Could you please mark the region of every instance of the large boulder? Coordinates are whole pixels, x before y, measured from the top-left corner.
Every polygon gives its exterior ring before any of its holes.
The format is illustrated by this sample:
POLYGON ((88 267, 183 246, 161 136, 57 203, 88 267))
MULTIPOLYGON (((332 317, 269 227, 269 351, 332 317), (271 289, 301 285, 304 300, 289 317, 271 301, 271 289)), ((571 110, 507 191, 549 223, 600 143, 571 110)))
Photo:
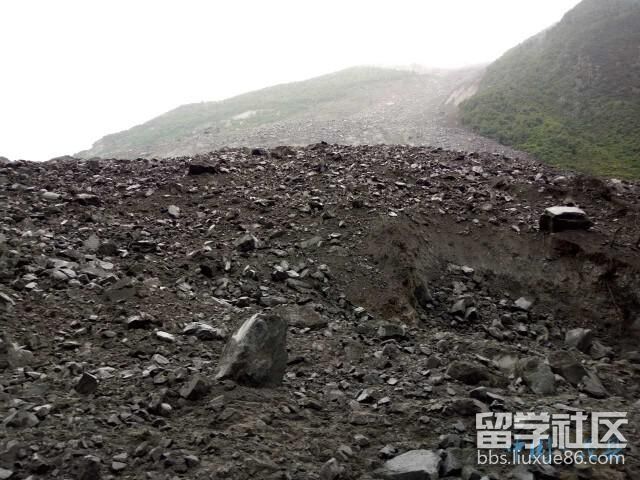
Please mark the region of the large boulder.
POLYGON ((537 357, 529 357, 519 360, 516 366, 516 373, 520 376, 531 391, 539 395, 551 395, 556 393, 555 377, 549 365, 541 359, 537 357))
POLYGON ((593 342, 593 337, 591 329, 577 328, 567 331, 565 338, 565 343, 568 347, 577 349, 587 354, 593 342))
POLYGON ((553 372, 559 374, 570 383, 575 386, 579 385, 584 377, 588 374, 585 368, 569 351, 559 350, 550 353, 547 358, 553 372))
POLYGON ((593 224, 589 219, 584 211, 576 207, 559 206, 555 206, 546 209, 540 219, 540 230, 548 232, 558 232, 566 230, 588 230, 593 224))
POLYGON ((382 468, 377 473, 378 478, 392 480, 433 480, 439 478, 439 471, 442 460, 438 452, 431 450, 411 450, 386 462, 382 468))
POLYGON ((216 379, 232 379, 241 384, 257 387, 271 387, 281 384, 284 375, 287 362, 286 340, 287 326, 287 321, 280 316, 270 313, 266 314, 258 313, 247 319, 229 340, 224 349, 220 360, 219 369, 216 379))
POLYGON ((472 363, 465 361, 454 361, 449 366, 446 372, 452 378, 468 385, 489 384, 493 383, 492 380, 492 376, 485 366, 472 363))

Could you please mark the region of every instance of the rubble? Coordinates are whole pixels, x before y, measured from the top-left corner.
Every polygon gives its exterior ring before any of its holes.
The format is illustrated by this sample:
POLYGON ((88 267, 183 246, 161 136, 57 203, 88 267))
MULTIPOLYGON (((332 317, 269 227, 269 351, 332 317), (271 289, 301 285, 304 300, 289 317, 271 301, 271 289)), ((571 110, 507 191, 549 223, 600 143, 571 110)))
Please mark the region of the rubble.
MULTIPOLYGON (((375 478, 386 466, 416 468, 417 478, 509 478, 511 468, 479 465, 468 455, 475 452, 475 413, 489 411, 624 411, 636 416, 640 391, 637 307, 640 284, 638 185, 625 180, 607 201, 592 184, 525 159, 422 147, 316 145, 252 153, 250 149, 228 149, 196 157, 131 161, 62 159, 43 163, 18 161, 0 165, 0 398, 0 466, 16 478, 268 478, 375 478), (598 223, 591 228, 541 235, 538 214, 570 198, 598 223)), ((584 472, 569 464, 552 472, 523 470, 522 475, 544 478, 582 478, 584 472)), ((638 432, 625 430, 630 445, 638 445, 638 432)), ((635 455, 627 455, 629 469, 638 463, 635 455)), ((626 474, 612 467, 611 478, 626 474)))

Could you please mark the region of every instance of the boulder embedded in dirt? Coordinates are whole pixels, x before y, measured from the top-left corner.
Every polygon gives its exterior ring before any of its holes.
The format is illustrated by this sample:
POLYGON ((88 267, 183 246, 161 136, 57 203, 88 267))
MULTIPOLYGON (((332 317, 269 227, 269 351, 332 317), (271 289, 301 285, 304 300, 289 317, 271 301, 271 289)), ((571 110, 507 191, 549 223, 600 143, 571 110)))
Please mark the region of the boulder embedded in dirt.
POLYGON ((567 230, 588 230, 593 224, 589 219, 584 211, 576 207, 555 206, 546 209, 540 219, 540 230, 548 232, 559 232, 567 230))
POLYGON ((232 379, 239 383, 257 387, 272 387, 281 384, 285 371, 287 360, 286 342, 287 324, 285 319, 278 315, 257 313, 244 322, 227 343, 221 357, 217 379, 232 379))

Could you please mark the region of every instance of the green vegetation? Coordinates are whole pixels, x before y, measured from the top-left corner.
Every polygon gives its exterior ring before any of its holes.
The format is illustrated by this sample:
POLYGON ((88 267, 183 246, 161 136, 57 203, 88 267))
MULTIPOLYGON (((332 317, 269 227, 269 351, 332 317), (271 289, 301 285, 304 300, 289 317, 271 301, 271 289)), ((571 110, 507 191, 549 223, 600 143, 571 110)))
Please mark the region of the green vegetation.
POLYGON ((481 134, 532 153, 548 163, 598 174, 632 178, 640 177, 640 0, 585 0, 564 16, 560 23, 511 50, 488 68, 476 95, 462 104, 460 109, 462 122, 481 134))

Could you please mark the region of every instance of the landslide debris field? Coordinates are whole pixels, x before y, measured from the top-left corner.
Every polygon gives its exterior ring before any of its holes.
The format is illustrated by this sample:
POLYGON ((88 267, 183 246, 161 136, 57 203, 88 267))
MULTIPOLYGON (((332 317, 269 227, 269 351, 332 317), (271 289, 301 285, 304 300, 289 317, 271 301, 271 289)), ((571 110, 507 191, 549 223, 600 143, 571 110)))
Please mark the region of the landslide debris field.
POLYGON ((237 149, 163 160, 58 160, 45 163, 3 162, 0 172, 0 477, 14 479, 212 479, 262 479, 481 478, 638 478, 640 333, 639 184, 560 173, 537 163, 494 155, 400 146, 352 147, 318 144, 303 148, 237 149), (562 413, 578 411, 629 411, 625 466, 477 467, 475 413, 489 410, 562 413), (217 379, 223 348, 243 322, 259 312, 257 326, 288 324, 260 354, 225 367, 247 375, 217 379), (539 232, 538 221, 545 207, 579 205, 595 224, 589 231, 539 232), (280 340, 286 330, 287 359, 282 385, 257 387, 278 380, 277 368, 269 369, 269 354, 283 362, 280 340))

